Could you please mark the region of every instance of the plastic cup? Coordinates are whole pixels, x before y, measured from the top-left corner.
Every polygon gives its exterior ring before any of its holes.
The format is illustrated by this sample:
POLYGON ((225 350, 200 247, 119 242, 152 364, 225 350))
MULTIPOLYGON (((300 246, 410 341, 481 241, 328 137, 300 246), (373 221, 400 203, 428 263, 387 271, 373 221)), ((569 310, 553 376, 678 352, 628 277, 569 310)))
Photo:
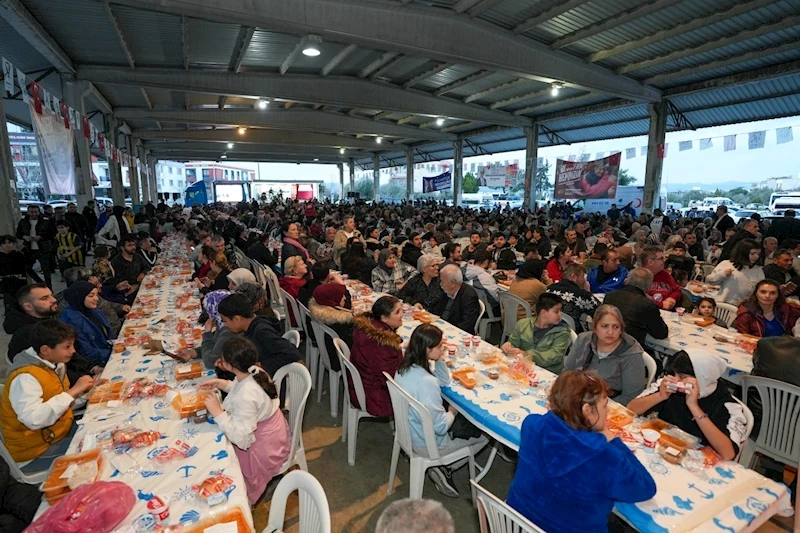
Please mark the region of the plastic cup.
POLYGON ((649 454, 654 453, 655 448, 658 441, 661 436, 659 432, 651 429, 646 429, 642 431, 643 443, 645 447, 645 452, 649 454))
POLYGON ((473 336, 472 339, 472 344, 476 349, 480 346, 481 342, 481 338, 478 336, 473 336))
POLYGON ((469 349, 471 347, 472 341, 472 337, 470 336, 466 336, 462 338, 462 342, 465 348, 469 349))
POLYGON ((349 275, 347 274, 342 274, 342 276, 341 276, 344 281, 347 281, 349 279, 349 275))

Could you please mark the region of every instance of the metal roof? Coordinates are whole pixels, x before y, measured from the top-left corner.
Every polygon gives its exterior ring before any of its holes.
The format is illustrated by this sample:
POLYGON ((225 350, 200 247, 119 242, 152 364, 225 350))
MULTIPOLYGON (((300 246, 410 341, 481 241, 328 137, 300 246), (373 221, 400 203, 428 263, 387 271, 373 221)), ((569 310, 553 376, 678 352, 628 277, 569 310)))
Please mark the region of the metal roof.
MULTIPOLYGON (((109 105, 124 118, 134 136, 158 158, 167 143, 173 145, 169 154, 178 158, 180 142, 207 151, 210 160, 222 154, 225 135, 239 126, 249 127, 244 142, 263 148, 265 161, 279 153, 297 154, 298 161, 313 161, 314 152, 356 154, 361 168, 373 165, 370 153, 380 153, 382 165, 405 163, 406 149, 413 149, 416 162, 453 156, 453 140, 465 140, 464 155, 525 149, 524 127, 540 124, 539 146, 648 134, 647 104, 667 97, 680 120, 670 119, 669 129, 711 126, 800 114, 800 1, 787 0, 398 0, 394 3, 363 0, 273 0, 268 3, 227 0, 222 11, 217 0, 0 0, 0 53, 33 77, 52 65, 64 79, 95 84, 87 112, 109 105), (319 56, 303 56, 301 49, 317 41, 319 56), (253 107, 259 97, 271 100, 266 112, 253 107), (554 82, 564 86, 555 97, 549 92, 554 82), (222 109, 226 114, 198 113, 222 109)), ((12 102, 6 107, 10 120, 28 124, 25 107, 12 102)))

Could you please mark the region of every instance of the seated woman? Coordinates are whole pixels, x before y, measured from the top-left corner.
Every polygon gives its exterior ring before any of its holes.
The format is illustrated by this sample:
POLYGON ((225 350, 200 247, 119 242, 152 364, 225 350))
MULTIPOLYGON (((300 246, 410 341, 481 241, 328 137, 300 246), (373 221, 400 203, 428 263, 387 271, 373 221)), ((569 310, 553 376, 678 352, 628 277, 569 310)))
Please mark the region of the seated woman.
POLYGON ((201 358, 206 368, 214 368, 222 353, 222 347, 227 339, 238 336, 225 327, 218 312, 219 303, 230 295, 232 291, 224 290, 217 290, 209 293, 204 297, 202 305, 207 318, 204 324, 204 330, 202 336, 202 342, 200 348, 186 348, 178 350, 177 355, 185 362, 195 358, 201 358))
POLYGON ((553 258, 547 263, 546 272, 553 283, 557 283, 561 281, 563 277, 564 268, 572 261, 572 253, 569 247, 565 244, 559 244, 553 252, 553 258))
MULTIPOLYGON (((309 303, 309 311, 311 318, 335 331, 342 340, 350 347, 353 343, 353 333, 354 317, 351 311, 345 308, 345 294, 347 290, 344 285, 336 283, 327 283, 321 285, 314 290, 313 296, 309 303)), ((335 371, 340 371, 341 367, 333 341, 330 337, 326 336, 326 348, 329 356, 331 368, 335 371)))
POLYGON ((738 306, 743 301, 752 295, 755 287, 758 282, 764 279, 763 267, 758 265, 761 254, 761 246, 754 239, 744 239, 734 246, 730 259, 721 261, 706 278, 706 282, 712 284, 719 284, 720 288, 715 298, 717 302, 722 302, 738 306))
POLYGON ((754 292, 739 308, 733 325, 738 332, 758 337, 771 337, 785 335, 793 335, 795 326, 800 316, 800 307, 787 303, 779 285, 773 280, 762 280, 757 284, 754 292))
POLYGON ((342 274, 346 275, 351 279, 358 280, 368 285, 372 284, 371 275, 372 270, 377 265, 370 255, 365 254, 364 244, 356 238, 352 238, 348 240, 348 251, 342 255, 341 262, 342 274))
POLYGON ((617 307, 605 304, 598 307, 593 317, 592 330, 578 335, 564 361, 564 370, 593 370, 609 385, 609 396, 622 405, 626 405, 644 390, 646 381, 642 347, 633 337, 624 332, 625 324, 621 313, 617 307))
POLYGON ((380 251, 377 262, 377 266, 372 270, 371 280, 371 284, 374 291, 396 296, 401 289, 406 285, 405 269, 399 266, 397 257, 391 249, 385 249, 380 251))
MULTIPOLYGON (((350 360, 359 371, 365 391, 366 406, 360 406, 374 416, 383 417, 392 417, 393 411, 383 371, 394 376, 403 358, 401 349, 402 339, 395 331, 402 326, 403 314, 401 301, 392 296, 383 296, 374 303, 371 312, 355 317, 350 360)), ((351 405, 359 405, 354 389, 350 388, 351 405)))
POLYGON ((253 312, 256 316, 267 317, 277 319, 277 317, 269 305, 269 299, 265 288, 257 283, 245 282, 238 286, 235 292, 240 293, 245 295, 251 303, 253 312))
POLYGON ((67 305, 60 317, 63 322, 71 326, 76 330, 77 336, 75 347, 78 352, 94 364, 104 366, 107 362, 111 353, 111 340, 115 339, 116 335, 103 313, 98 308, 99 294, 96 286, 88 281, 79 281, 70 286, 65 292, 64 297, 67 305))
POLYGON ((609 387, 595 372, 573 371, 563 372, 552 386, 549 397, 550 411, 543 415, 531 414, 523 421, 518 463, 515 476, 510 486, 506 503, 545 531, 567 533, 607 532, 609 516, 616 502, 634 503, 650 499, 656 494, 656 484, 647 470, 622 441, 605 428, 609 387))
POLYGON ((229 290, 234 291, 241 285, 245 283, 256 283, 255 275, 249 270, 245 268, 237 268, 230 273, 227 277, 229 283, 228 288, 229 290))
MULTIPOLYGON (((521 265, 509 287, 508 292, 523 299, 534 309, 540 296, 547 291, 547 286, 541 281, 544 271, 545 262, 538 259, 530 259, 521 265)), ((525 318, 525 310, 520 306, 517 312, 517 318, 521 319, 525 318)))
POLYGON ((301 287, 307 283, 306 276, 308 272, 306 264, 300 256, 292 256, 284 262, 284 275, 279 280, 279 284, 281 288, 293 297, 297 298, 301 287))
POLYGON ((727 367, 722 359, 700 353, 690 354, 682 350, 672 356, 665 367, 666 375, 652 384, 646 392, 628 404, 628 408, 640 415, 658 412, 658 417, 701 439, 702 443, 710 446, 725 460, 733 460, 744 440, 746 421, 741 405, 731 396, 721 378, 727 367), (676 385, 680 382, 693 385, 685 394, 677 392, 676 385))
POLYGON ((207 277, 203 278, 198 278, 195 280, 202 293, 207 293, 211 291, 228 289, 230 283, 227 277, 231 272, 231 268, 226 256, 223 252, 215 252, 209 256, 210 273, 213 277, 213 280, 207 277))
POLYGON ((564 369, 564 358, 571 341, 571 330, 561 319, 562 298, 555 294, 545 293, 538 299, 535 309, 535 315, 530 318, 519 320, 509 339, 501 348, 508 356, 525 356, 530 358, 536 365, 558 374, 564 369))
POLYGON ((281 256, 283 272, 286 272, 286 263, 290 257, 300 257, 303 261, 307 262, 310 267, 315 261, 310 256, 308 251, 299 241, 300 233, 299 226, 293 222, 285 222, 281 227, 282 241, 281 256))
POLYGON ((439 265, 442 261, 441 257, 437 257, 432 255, 423 255, 418 259, 417 266, 419 273, 411 278, 398 293, 398 297, 407 303, 430 311, 436 304, 443 293, 440 283, 439 277, 439 265))
MULTIPOLYGON (((450 372, 443 359, 443 334, 439 328, 431 324, 421 324, 412 333, 405 356, 394 378, 398 385, 427 408, 431 416, 438 449, 441 456, 469 446, 474 456, 488 443, 487 437, 483 435, 466 439, 453 437, 449 432, 455 420, 457 412, 452 406, 444 407, 440 387, 450 385, 450 372), (431 372, 430 364, 433 360, 435 372, 431 372)), ((458 497, 458 492, 452 483, 451 467, 447 466, 431 467, 427 472, 439 492, 450 497, 458 497)), ((412 445, 415 449, 426 450, 426 444, 422 424, 416 412, 409 410, 409 421, 412 445)))

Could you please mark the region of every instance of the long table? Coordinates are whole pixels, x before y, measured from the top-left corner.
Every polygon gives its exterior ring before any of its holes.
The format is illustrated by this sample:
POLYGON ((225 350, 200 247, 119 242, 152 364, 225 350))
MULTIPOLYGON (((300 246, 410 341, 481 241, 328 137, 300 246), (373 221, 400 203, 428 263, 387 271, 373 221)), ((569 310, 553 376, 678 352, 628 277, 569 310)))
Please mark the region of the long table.
MULTIPOLYGON (((192 523, 239 505, 252 531, 253 522, 243 477, 232 445, 211 418, 208 422, 196 424, 182 418, 163 396, 114 404, 100 403, 89 405, 67 453, 75 453, 86 435, 96 435, 113 428, 126 426, 161 432, 162 438, 150 446, 130 451, 126 454, 138 464, 139 472, 121 474, 107 460, 98 479, 109 481, 123 481, 132 488, 137 497, 136 505, 119 526, 134 525, 143 527, 151 520, 146 504, 153 496, 166 497, 170 499, 170 525, 192 523), (221 472, 233 480, 226 503, 211 507, 194 496, 191 488, 216 472, 221 472), (161 464, 152 459, 159 453, 174 445, 176 439, 198 449, 192 456, 161 464)), ((200 312, 196 291, 189 299, 190 310, 176 308, 176 299, 192 287, 181 270, 190 268, 186 258, 184 240, 177 235, 168 235, 162 244, 163 249, 158 265, 165 267, 164 277, 159 279, 152 273, 146 276, 132 309, 133 314, 142 309, 141 301, 155 300, 155 311, 151 316, 126 320, 122 332, 129 326, 146 325, 145 329, 138 329, 136 335, 147 335, 163 341, 166 350, 178 350, 181 337, 176 328, 177 320, 184 320, 195 326, 200 312), (159 287, 144 288, 149 281, 161 282, 159 287)), ((195 390, 201 382, 214 374, 214 370, 204 369, 202 378, 172 382, 176 363, 165 354, 145 355, 147 350, 138 346, 111 355, 101 377, 113 381, 128 381, 142 377, 168 384, 185 393, 195 390)), ((104 457, 110 457, 116 451, 104 452, 104 457)), ((45 499, 39 513, 48 507, 45 499)))
MULTIPOLYGON (((723 462, 698 474, 667 462, 657 454, 646 454, 642 445, 632 451, 651 474, 657 484, 657 495, 650 500, 634 504, 617 504, 615 512, 642 533, 669 533, 681 531, 731 531, 735 533, 754 531, 772 516, 791 505, 787 486, 772 481, 734 462, 723 462)), ((529 414, 543 414, 547 412, 547 394, 557 375, 536 366, 537 387, 524 386, 504 376, 497 380, 490 379, 487 374, 489 367, 481 362, 484 357, 494 354, 508 360, 496 346, 482 340, 479 347, 465 354, 460 346, 452 370, 468 366, 476 369, 476 386, 469 390, 455 380, 441 389, 443 397, 478 428, 498 441, 517 451, 520 447, 522 422, 529 414)), ((448 343, 459 345, 467 333, 434 316, 433 324, 441 329, 448 343)), ((403 325, 398 332, 407 344, 413 330, 421 323, 411 318, 404 318, 403 325)), ((347 282, 351 293, 360 296, 362 304, 377 299, 382 294, 360 295, 358 282, 347 282)), ((485 474, 495 456, 493 451, 489 462, 479 477, 485 474)))

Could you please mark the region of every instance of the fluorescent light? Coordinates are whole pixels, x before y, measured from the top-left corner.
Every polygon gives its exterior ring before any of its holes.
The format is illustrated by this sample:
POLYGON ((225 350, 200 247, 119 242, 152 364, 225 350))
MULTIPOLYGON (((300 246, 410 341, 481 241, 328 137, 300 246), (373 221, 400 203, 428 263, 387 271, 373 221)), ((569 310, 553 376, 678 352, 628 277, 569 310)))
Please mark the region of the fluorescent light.
POLYGON ((340 148, 339 152, 340 154, 344 154, 345 153, 345 149, 344 148, 340 148))
POLYGON ((238 132, 240 135, 244 135, 246 131, 247 131, 245 127, 240 127, 238 128, 238 132))
POLYGON ((558 95, 560 90, 563 86, 562 84, 557 82, 553 82, 551 86, 551 95, 555 97, 556 96, 558 95))
POLYGON ((436 119, 436 124, 437 126, 441 126, 445 123, 445 119, 441 117, 440 117, 436 119))
POLYGON ((227 144, 227 148, 230 149, 228 150, 233 149, 234 145, 234 143, 230 142, 228 143, 227 144))
POLYGON ((379 144, 381 144, 383 140, 383 137, 379 136, 376 139, 376 143, 379 144))
POLYGON ((264 99, 259 99, 256 105, 258 109, 262 110, 266 109, 269 103, 268 100, 264 99))
POLYGON ((226 154, 222 154, 224 155, 221 155, 221 159, 227 159, 227 155, 226 154))
POLYGON ((314 158, 313 161, 318 162, 319 160, 319 158, 314 158))
POLYGON ((307 38, 307 43, 305 47, 302 51, 303 54, 310 57, 315 57, 320 55, 320 51, 319 47, 322 42, 322 38, 317 35, 309 35, 307 38))

